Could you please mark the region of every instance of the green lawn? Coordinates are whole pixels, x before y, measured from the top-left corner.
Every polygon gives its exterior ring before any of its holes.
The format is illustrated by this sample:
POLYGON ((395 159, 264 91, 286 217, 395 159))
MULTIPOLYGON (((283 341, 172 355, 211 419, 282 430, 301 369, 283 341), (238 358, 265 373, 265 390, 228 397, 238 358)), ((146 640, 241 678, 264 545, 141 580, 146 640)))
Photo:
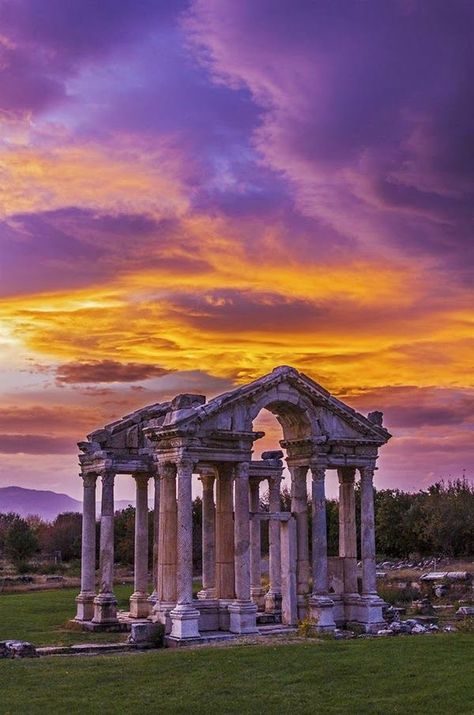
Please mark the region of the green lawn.
MULTIPOLYGON (((99 642, 113 642, 126 639, 126 634, 108 633, 90 633, 81 631, 71 630, 68 621, 75 616, 75 598, 78 589, 64 589, 26 592, 7 594, 0 594, 0 640, 12 639, 27 640, 37 646, 46 645, 68 645, 74 643, 99 642)), ((117 585, 115 591, 120 608, 127 608, 128 599, 132 589, 130 585, 117 585)))
POLYGON ((116 656, 74 657, 70 656, 23 661, 4 661, 0 663, 0 711, 2 715, 22 713, 82 713, 87 714, 208 713, 335 713, 355 715, 426 714, 461 715, 474 713, 474 637, 460 634, 348 641, 309 641, 298 644, 254 646, 209 647, 192 650, 162 650, 116 656))

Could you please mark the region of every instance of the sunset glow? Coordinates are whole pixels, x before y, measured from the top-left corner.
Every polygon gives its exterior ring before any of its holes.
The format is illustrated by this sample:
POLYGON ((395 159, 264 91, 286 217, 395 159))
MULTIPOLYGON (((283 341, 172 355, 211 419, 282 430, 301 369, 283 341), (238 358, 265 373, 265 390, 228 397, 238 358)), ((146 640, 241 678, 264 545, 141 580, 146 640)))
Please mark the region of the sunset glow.
MULTIPOLYGON (((80 494, 75 443, 91 430, 134 409, 186 391, 214 395, 284 364, 294 365, 359 411, 383 410, 392 439, 379 466, 378 485, 420 489, 442 477, 472 476, 474 395, 472 380, 473 331, 472 214, 474 181, 469 158, 472 147, 472 50, 473 4, 464 2, 364 2, 264 0, 116 1, 85 3, 77 0, 0 0, 0 419, 1 487, 12 484, 80 494)), ((274 417, 261 417, 270 437, 280 439, 274 417)))

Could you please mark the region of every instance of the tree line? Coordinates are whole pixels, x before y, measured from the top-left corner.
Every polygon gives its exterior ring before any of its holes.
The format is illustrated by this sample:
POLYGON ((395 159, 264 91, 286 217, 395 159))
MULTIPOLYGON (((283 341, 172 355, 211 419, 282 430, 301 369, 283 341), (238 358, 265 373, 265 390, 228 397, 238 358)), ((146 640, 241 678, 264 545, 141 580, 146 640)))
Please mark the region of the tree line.
MULTIPOLYGON (((414 493, 393 489, 375 491, 376 546, 379 557, 396 558, 407 558, 411 555, 432 556, 467 557, 474 555, 474 485, 463 479, 448 482, 440 481, 425 490, 414 493)), ((23 518, 16 514, 0 514, 0 557, 18 565, 34 557, 55 559, 66 562, 81 558, 81 513, 59 514, 51 524, 35 516, 23 518)), ((126 565, 133 565, 135 508, 130 506, 115 513, 115 560, 126 565)), ((328 553, 332 556, 338 553, 339 509, 338 500, 330 499, 326 501, 328 540, 328 553)), ((194 530, 193 559, 196 570, 200 567, 201 545, 202 501, 198 496, 193 502, 193 520, 194 530)), ((360 544, 360 489, 356 483, 356 525, 360 544)), ((291 504, 290 492, 285 487, 281 495, 281 509, 289 512, 291 504)), ((262 549, 265 554, 268 550, 268 523, 262 522, 262 549)), ((153 511, 149 511, 149 552, 151 560, 153 532, 153 511)), ((261 502, 261 509, 268 510, 268 500, 265 495, 261 502)), ((311 521, 311 504, 308 500, 308 520, 311 521)))

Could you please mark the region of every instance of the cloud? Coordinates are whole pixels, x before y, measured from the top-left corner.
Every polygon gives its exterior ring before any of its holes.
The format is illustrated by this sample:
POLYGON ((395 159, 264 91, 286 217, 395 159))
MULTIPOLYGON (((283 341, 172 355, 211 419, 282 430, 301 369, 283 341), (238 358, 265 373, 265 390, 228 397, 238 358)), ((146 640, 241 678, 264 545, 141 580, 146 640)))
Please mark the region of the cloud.
POLYGON ((17 453, 42 455, 51 454, 69 454, 74 451, 74 439, 63 437, 47 436, 39 434, 0 434, 0 453, 11 454, 19 454, 17 453))
POLYGON ((474 391, 470 388, 454 388, 403 386, 396 387, 389 386, 356 392, 352 396, 349 391, 346 395, 341 395, 341 399, 346 399, 351 405, 365 412, 379 408, 384 411, 384 422, 389 429, 401 429, 405 431, 412 428, 431 427, 437 428, 443 426, 449 428, 453 426, 474 424, 474 391))
POLYGON ((299 210, 323 221, 374 252, 421 256, 461 270, 466 263, 470 244, 469 218, 474 186, 473 165, 466 148, 471 142, 469 119, 474 102, 469 69, 472 65, 468 27, 472 27, 473 7, 465 2, 447 8, 444 2, 433 1, 428 9, 421 4, 364 2, 351 4, 329 1, 302 4, 296 13, 290 0, 237 3, 218 0, 195 0, 182 23, 193 49, 216 83, 236 89, 247 88, 262 111, 260 126, 254 133, 254 144, 266 165, 288 177, 299 210))
POLYGON ((112 360, 99 360, 101 361, 83 362, 74 362, 61 365, 56 369, 56 380, 60 384, 104 383, 125 382, 133 382, 146 380, 155 377, 160 377, 168 374, 170 371, 163 368, 152 364, 122 363, 112 360))

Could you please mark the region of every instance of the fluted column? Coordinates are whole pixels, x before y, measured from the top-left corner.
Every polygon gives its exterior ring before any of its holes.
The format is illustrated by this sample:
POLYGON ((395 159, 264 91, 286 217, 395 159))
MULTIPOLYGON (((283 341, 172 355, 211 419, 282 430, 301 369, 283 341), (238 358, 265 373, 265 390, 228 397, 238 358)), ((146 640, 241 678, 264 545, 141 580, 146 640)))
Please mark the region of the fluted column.
POLYGON ((136 618, 143 618, 147 617, 149 613, 148 592, 148 519, 148 475, 140 474, 135 474, 136 492, 135 531, 134 566, 134 592, 130 598, 130 616, 136 618))
POLYGON ((250 530, 249 507, 249 462, 241 462, 236 465, 235 472, 235 520, 234 524, 235 586, 236 600, 229 606, 230 620, 230 631, 237 633, 249 633, 256 632, 256 618, 257 606, 251 602, 250 583, 250 530))
POLYGON ((117 622, 117 601, 113 591, 114 555, 114 483, 115 473, 107 470, 102 476, 102 489, 100 531, 100 586, 98 595, 94 598, 94 615, 93 622, 102 624, 117 622))
POLYGON ((355 468, 349 467, 338 469, 339 487, 339 556, 344 559, 343 563, 344 579, 344 595, 358 598, 357 577, 357 546, 354 481, 355 475, 355 468))
POLYGON ((195 638, 199 637, 198 623, 199 613, 193 606, 193 573, 192 550, 193 542, 192 505, 192 484, 193 462, 186 459, 181 459, 176 464, 177 478, 177 561, 176 567, 177 587, 177 604, 170 614, 172 622, 171 637, 180 640, 195 638))
POLYGON ((83 621, 88 621, 92 620, 94 612, 95 583, 96 535, 96 485, 97 475, 93 474, 82 474, 83 484, 83 504, 82 527, 81 572, 81 590, 76 599, 77 607, 76 620, 83 621))
POLYGON ((290 467, 291 479, 291 510, 294 515, 296 520, 297 542, 297 584, 298 614, 300 618, 304 618, 306 614, 306 596, 309 590, 309 555, 308 532, 307 503, 307 493, 306 478, 308 467, 290 467))
POLYGON ((361 477, 361 548, 362 570, 362 596, 373 596, 377 597, 376 580, 375 541, 374 496, 373 481, 374 471, 374 467, 364 467, 359 469, 361 477))
POLYGON ((216 583, 217 597, 224 600, 233 599, 235 594, 234 585, 234 532, 232 468, 228 465, 219 465, 216 486, 216 583))
POLYGON ((160 478, 160 505, 157 580, 157 600, 154 611, 161 611, 163 606, 176 603, 176 543, 177 521, 176 488, 176 470, 174 465, 168 463, 159 465, 158 470, 160 478))
POLYGON ((310 613, 316 623, 316 629, 320 631, 325 630, 334 630, 335 626, 333 611, 334 603, 328 594, 327 532, 325 486, 325 467, 318 465, 311 465, 312 483, 312 559, 313 589, 310 601, 310 613))
MULTIPOLYGON (((270 519, 269 524, 269 578, 270 582, 268 591, 265 598, 265 611, 271 611, 280 610, 281 606, 282 591, 281 578, 281 533, 280 522, 274 519, 270 519)), ((269 489, 269 505, 270 513, 276 513, 280 512, 280 496, 281 476, 268 479, 269 489)))
POLYGON ((202 589, 198 594, 198 599, 212 599, 216 597, 215 578, 215 512, 214 491, 215 473, 212 469, 211 471, 201 471, 200 478, 202 485, 203 492, 202 501, 202 589))
POLYGON ((321 595, 326 596, 328 592, 327 536, 326 511, 325 486, 325 467, 311 466, 312 482, 312 562, 313 584, 313 595, 321 595))
POLYGON ((150 603, 154 604, 158 599, 158 563, 159 541, 160 504, 160 487, 161 481, 158 473, 155 471, 154 478, 154 504, 153 527, 153 543, 152 566, 152 576, 153 590, 148 599, 150 603))
MULTIPOLYGON (((254 517, 250 521, 250 560, 251 582, 251 597, 253 602, 257 604, 257 607, 263 606, 264 598, 264 591, 261 584, 261 524, 259 519, 254 517)), ((257 514, 260 509, 260 499, 259 490, 260 480, 257 476, 249 480, 249 490, 250 510, 253 514, 257 514)))

